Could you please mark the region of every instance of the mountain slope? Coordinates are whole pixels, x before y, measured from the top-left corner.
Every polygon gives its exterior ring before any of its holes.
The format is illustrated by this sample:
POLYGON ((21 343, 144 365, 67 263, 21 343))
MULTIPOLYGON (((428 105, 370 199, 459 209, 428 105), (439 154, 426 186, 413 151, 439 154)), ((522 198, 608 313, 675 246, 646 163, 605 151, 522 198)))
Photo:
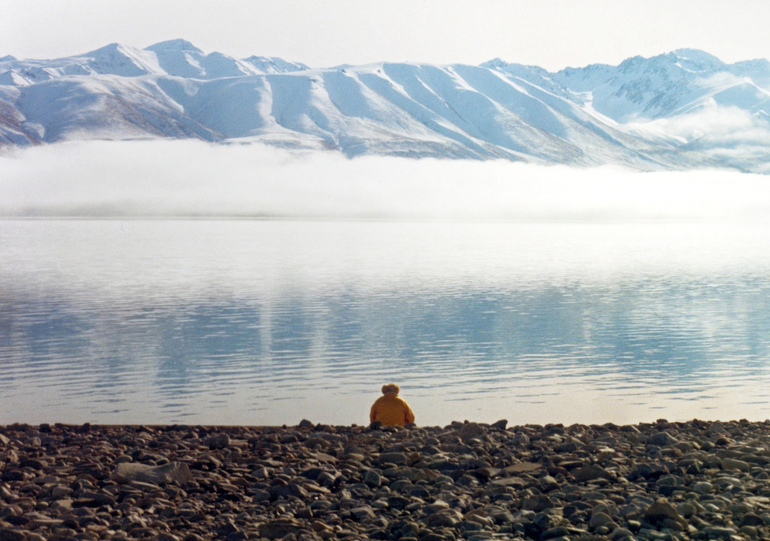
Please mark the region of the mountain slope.
POLYGON ((498 158, 544 164, 592 165, 613 164, 643 170, 721 167, 763 172, 770 152, 770 63, 762 59, 728 65, 705 52, 685 49, 647 59, 635 56, 617 66, 597 65, 551 73, 538 67, 507 63, 497 59, 478 66, 390 63, 317 69, 279 59, 253 56, 241 60, 216 52, 206 54, 185 40, 171 40, 140 49, 114 43, 79 56, 48 60, 19 60, 10 56, 0 58, 0 146, 30 145, 75 139, 194 138, 220 142, 256 142, 297 149, 335 149, 349 156, 372 154, 400 156, 487 159, 498 158))

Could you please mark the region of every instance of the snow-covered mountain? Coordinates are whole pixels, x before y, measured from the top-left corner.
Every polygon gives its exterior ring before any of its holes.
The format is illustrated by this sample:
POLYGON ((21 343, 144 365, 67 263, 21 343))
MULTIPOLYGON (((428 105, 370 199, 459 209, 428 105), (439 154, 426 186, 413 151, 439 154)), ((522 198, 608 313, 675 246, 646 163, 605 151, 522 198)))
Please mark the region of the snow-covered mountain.
POLYGON ((334 149, 351 156, 371 154, 416 157, 503 159, 546 164, 592 165, 613 164, 644 170, 720 167, 770 173, 770 62, 757 60, 727 64, 703 51, 684 49, 651 58, 633 57, 616 66, 598 64, 551 73, 541 68, 494 60, 478 66, 389 63, 317 69, 279 59, 253 56, 240 60, 218 52, 206 54, 185 40, 171 40, 140 49, 114 43, 82 55, 51 60, 19 60, 10 56, 0 58, 0 146, 41 144, 74 139, 195 138, 218 142, 256 142, 296 149, 334 149))

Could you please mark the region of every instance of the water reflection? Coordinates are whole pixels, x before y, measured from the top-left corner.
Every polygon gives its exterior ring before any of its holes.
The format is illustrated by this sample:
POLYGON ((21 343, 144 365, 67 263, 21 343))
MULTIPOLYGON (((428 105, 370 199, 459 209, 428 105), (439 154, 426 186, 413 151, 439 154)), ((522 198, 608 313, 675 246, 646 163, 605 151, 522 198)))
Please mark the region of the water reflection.
POLYGON ((767 418, 770 405, 764 390, 770 381, 770 255, 747 249, 760 247, 755 232, 684 224, 611 225, 417 224, 387 223, 0 221, 4 273, 0 279, 0 421, 294 424, 304 417, 331 423, 365 423, 368 405, 384 380, 400 381, 422 424, 443 424, 455 419, 508 420, 514 422, 630 422, 660 418, 767 418))

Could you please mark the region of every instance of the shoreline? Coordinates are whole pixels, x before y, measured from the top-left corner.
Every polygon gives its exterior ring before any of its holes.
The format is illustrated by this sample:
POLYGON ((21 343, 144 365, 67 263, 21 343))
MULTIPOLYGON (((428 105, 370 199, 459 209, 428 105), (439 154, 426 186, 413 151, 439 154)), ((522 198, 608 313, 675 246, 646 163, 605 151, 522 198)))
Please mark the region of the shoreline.
POLYGON ((493 424, 456 421, 444 427, 319 426, 304 420, 297 426, 261 426, 16 424, 0 426, 0 541, 151 539, 170 541, 281 539, 291 541, 376 539, 414 541, 483 541, 487 539, 583 540, 770 539, 770 421, 703 421, 639 423, 632 425, 508 425, 504 420, 493 424))

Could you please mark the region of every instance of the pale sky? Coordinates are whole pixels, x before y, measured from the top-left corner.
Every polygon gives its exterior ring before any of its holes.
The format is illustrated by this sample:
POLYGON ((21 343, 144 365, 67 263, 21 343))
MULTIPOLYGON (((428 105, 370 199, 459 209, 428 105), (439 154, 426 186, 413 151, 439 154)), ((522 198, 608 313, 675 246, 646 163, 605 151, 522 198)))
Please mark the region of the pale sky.
POLYGON ((727 62, 770 57, 770 1, 754 0, 311 0, 0 0, 0 56, 12 55, 18 58, 53 58, 86 52, 114 42, 141 48, 163 40, 185 38, 207 53, 217 51, 240 58, 252 55, 275 56, 317 67, 328 67, 344 63, 361 64, 382 61, 478 64, 497 57, 510 62, 538 65, 552 71, 595 63, 617 64, 633 55, 652 56, 685 47, 702 49, 727 62))

